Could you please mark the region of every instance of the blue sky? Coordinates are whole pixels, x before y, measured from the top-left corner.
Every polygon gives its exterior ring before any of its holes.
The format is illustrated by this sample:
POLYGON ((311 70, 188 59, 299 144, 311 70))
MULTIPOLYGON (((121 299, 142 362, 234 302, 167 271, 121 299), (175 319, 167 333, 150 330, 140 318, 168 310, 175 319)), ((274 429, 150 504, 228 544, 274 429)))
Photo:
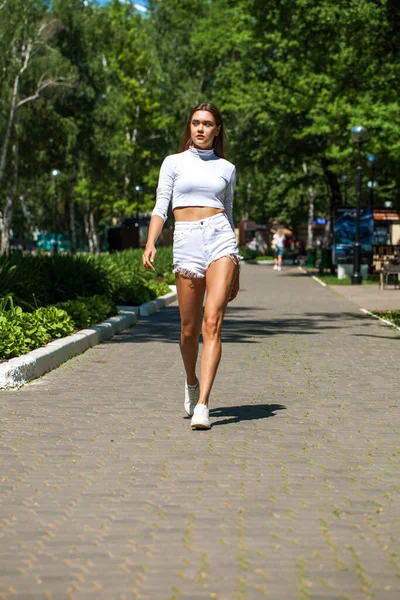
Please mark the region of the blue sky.
MULTIPOLYGON (((147 0, 133 0, 133 2, 138 8, 141 7, 148 7, 148 5, 147 0)), ((103 5, 108 3, 110 1, 108 0, 97 0, 98 4, 103 5)))

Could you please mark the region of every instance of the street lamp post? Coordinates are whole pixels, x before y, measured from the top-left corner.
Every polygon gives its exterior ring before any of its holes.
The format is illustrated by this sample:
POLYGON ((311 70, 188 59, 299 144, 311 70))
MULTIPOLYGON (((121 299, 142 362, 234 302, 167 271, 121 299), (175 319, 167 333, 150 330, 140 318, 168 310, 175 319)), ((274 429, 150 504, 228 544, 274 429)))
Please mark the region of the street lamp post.
POLYGON ((54 237, 53 250, 54 255, 58 253, 57 228, 58 223, 57 220, 58 196, 58 178, 60 174, 60 170, 54 169, 51 174, 54 180, 54 195, 53 218, 53 228, 55 239, 54 237))
POLYGON ((370 190, 369 201, 370 206, 371 210, 373 210, 374 202, 374 195, 375 179, 374 174, 375 176, 375 168, 376 158, 374 154, 369 154, 367 158, 368 164, 371 168, 371 180, 369 184, 368 185, 370 190))
POLYGON ((353 139, 358 145, 358 155, 357 178, 356 205, 356 238, 354 246, 353 259, 353 267, 352 284, 358 285, 362 283, 361 266, 361 251, 360 228, 360 217, 361 195, 362 176, 361 157, 361 145, 368 135, 368 130, 364 127, 360 125, 352 127, 351 132, 353 139))
POLYGON ((135 186, 136 196, 137 194, 136 201, 136 218, 137 224, 136 222, 136 227, 139 227, 139 212, 140 198, 140 194, 142 190, 143 189, 141 185, 137 185, 135 186))
POLYGON ((313 233, 314 211, 314 202, 315 194, 311 185, 308 190, 308 210, 307 233, 307 248, 313 249, 314 242, 313 237, 313 233))

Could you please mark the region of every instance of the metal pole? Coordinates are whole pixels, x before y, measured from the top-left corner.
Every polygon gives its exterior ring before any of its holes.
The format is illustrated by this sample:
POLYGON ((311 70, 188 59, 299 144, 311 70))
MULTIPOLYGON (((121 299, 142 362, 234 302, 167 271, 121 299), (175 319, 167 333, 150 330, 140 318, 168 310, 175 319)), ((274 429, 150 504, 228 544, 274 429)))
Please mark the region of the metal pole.
POLYGON ((360 230, 360 217, 361 195, 362 172, 361 163, 361 141, 358 144, 358 157, 357 178, 356 208, 356 238, 354 246, 353 263, 353 268, 352 283, 357 285, 362 283, 361 266, 361 253, 360 230))
POLYGON ((53 253, 55 256, 58 252, 57 231, 57 215, 58 199, 57 192, 58 194, 57 183, 57 177, 55 177, 54 180, 54 203, 53 224, 53 228, 55 237, 53 247, 53 253))
POLYGON ((308 191, 308 212, 307 235, 307 248, 313 248, 313 231, 314 209, 314 192, 311 186, 308 191))
POLYGON ((373 210, 374 202, 374 164, 372 164, 371 171, 371 178, 370 197, 370 206, 371 210, 373 210))

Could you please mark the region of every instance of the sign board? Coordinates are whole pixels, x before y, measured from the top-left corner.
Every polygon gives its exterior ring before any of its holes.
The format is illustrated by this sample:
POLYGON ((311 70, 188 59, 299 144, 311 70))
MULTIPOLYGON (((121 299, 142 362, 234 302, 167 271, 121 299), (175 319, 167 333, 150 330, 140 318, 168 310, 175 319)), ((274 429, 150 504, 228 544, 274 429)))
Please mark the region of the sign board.
POLYGON ((379 221, 391 221, 398 222, 400 221, 400 217, 399 213, 397 213, 390 209, 384 210, 386 209, 374 209, 373 216, 374 216, 374 220, 379 221))
MULTIPOLYGON (((340 263, 351 262, 353 258, 353 251, 356 238, 356 207, 349 207, 347 208, 340 208, 336 209, 334 230, 334 263, 340 263)), ((362 254, 367 254, 372 255, 373 249, 374 219, 373 213, 370 208, 364 207, 360 209, 360 238, 362 254)))
POLYGON ((37 233, 36 244, 37 249, 48 250, 53 252, 57 236, 57 248, 59 252, 64 251, 70 251, 72 244, 71 237, 70 235, 49 233, 51 234, 41 233, 37 233))

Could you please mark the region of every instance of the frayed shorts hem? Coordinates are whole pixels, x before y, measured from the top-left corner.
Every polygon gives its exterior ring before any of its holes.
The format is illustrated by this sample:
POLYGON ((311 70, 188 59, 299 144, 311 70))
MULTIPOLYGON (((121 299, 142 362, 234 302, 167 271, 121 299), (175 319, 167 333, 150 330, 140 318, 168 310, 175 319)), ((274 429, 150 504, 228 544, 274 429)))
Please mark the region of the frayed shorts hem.
POLYGON ((182 267, 178 266, 174 266, 173 273, 177 274, 184 278, 189 279, 196 279, 205 278, 208 268, 215 262, 221 259, 226 257, 231 259, 234 264, 240 268, 240 258, 239 254, 233 253, 227 253, 229 254, 224 254, 212 260, 208 265, 204 273, 199 273, 193 270, 193 271, 187 268, 182 267))

